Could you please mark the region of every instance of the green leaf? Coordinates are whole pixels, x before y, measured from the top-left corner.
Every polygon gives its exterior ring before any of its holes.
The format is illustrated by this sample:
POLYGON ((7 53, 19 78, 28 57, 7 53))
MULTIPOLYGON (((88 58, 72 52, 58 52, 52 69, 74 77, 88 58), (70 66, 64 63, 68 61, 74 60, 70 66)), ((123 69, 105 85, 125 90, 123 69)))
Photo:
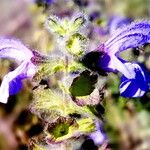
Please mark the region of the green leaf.
POLYGON ((81 107, 75 104, 72 100, 70 96, 65 93, 63 93, 60 89, 60 91, 56 89, 54 90, 48 89, 44 89, 44 86, 39 86, 38 88, 33 91, 33 98, 34 100, 30 106, 31 111, 36 114, 42 119, 48 122, 52 122, 54 121, 61 116, 64 117, 66 117, 70 115, 68 114, 77 113, 82 115, 80 116, 85 116, 94 117, 87 107, 81 107))
POLYGON ((74 97, 74 101, 77 105, 82 106, 93 106, 98 105, 103 98, 103 90, 102 93, 99 89, 95 88, 91 94, 86 96, 78 96, 74 97))
POLYGON ((73 96, 83 96, 90 95, 93 91, 95 89, 95 85, 97 81, 98 77, 98 76, 94 74, 93 76, 93 74, 91 75, 89 71, 87 71, 87 70, 83 72, 79 75, 81 76, 76 77, 73 81, 69 90, 70 92, 73 96))
POLYGON ((84 36, 78 33, 76 33, 72 35, 66 43, 66 48, 68 51, 70 53, 74 55, 81 55, 85 52, 87 40, 84 36))

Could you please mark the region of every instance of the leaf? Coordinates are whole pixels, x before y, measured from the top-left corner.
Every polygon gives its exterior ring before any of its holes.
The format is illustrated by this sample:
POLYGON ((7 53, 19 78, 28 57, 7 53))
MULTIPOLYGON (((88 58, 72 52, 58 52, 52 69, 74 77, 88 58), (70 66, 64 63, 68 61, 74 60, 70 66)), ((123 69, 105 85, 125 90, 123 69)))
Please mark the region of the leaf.
POLYGON ((98 76, 94 74, 90 74, 90 72, 86 70, 87 71, 83 71, 80 75, 81 76, 76 77, 73 81, 70 88, 69 89, 70 92, 72 96, 86 96, 91 94, 95 88, 95 85, 97 81, 98 77, 98 76))
POLYGON ((99 104, 103 98, 104 92, 105 91, 100 91, 99 89, 95 88, 91 94, 87 96, 78 96, 74 98, 74 101, 77 105, 82 106, 94 106, 99 104))
POLYGON ((87 107, 81 107, 75 104, 72 100, 70 96, 64 93, 60 90, 55 89, 44 89, 44 86, 39 86, 38 88, 33 91, 33 100, 34 100, 30 106, 31 113, 32 112, 36 114, 42 119, 50 123, 53 122, 59 118, 60 116, 65 117, 69 116, 69 114, 75 113, 79 114, 83 117, 94 117, 87 107))

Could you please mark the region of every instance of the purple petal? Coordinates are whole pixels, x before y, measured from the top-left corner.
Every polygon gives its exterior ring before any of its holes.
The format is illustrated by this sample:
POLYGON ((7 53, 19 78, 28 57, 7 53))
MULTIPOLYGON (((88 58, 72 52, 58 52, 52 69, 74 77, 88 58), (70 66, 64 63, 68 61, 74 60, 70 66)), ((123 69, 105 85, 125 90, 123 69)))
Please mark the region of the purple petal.
POLYGON ((4 77, 2 81, 2 83, 0 89, 0 102, 4 103, 8 103, 7 102, 9 96, 9 92, 11 94, 14 94, 19 91, 21 87, 21 82, 20 84, 21 80, 22 80, 26 78, 31 77, 35 74, 35 66, 30 62, 23 62, 22 64, 13 71, 10 72, 6 75, 4 77), (14 87, 14 86, 18 86, 19 87, 14 87))
POLYGON ((9 58, 13 59, 18 62, 27 61, 29 61, 33 56, 33 54, 31 50, 30 50, 25 46, 18 40, 11 39, 5 38, 0 38, 0 58, 9 58))
POLYGON ((112 54, 112 53, 114 54, 118 52, 120 52, 129 48, 135 48, 142 45, 146 43, 150 43, 150 22, 142 21, 144 22, 138 22, 132 23, 132 24, 125 27, 126 28, 121 29, 114 34, 112 38, 111 38, 106 42, 105 43, 105 50, 112 54))
POLYGON ((89 20, 92 21, 93 21, 100 17, 100 15, 101 15, 99 11, 93 11, 93 12, 89 14, 89 20))
POLYGON ((121 77, 120 92, 122 96, 130 98, 139 97, 143 96, 149 89, 149 83, 150 77, 148 73, 144 68, 142 65, 136 64, 127 63, 126 65, 129 66, 131 65, 134 66, 134 70, 136 74, 135 78, 131 79, 129 79, 124 76, 121 77))
POLYGON ((13 95, 16 94, 22 89, 23 85, 20 79, 21 78, 17 78, 13 80, 9 83, 9 95, 13 95))
POLYGON ((98 121, 96 123, 96 131, 92 132, 89 136, 89 138, 93 140, 96 145, 101 145, 103 142, 104 144, 104 142, 106 139, 106 134, 102 131, 102 127, 100 127, 100 125, 98 121))
POLYGON ((132 19, 126 17, 120 16, 112 16, 109 21, 108 24, 108 28, 110 35, 114 34, 115 33, 117 29, 124 27, 126 25, 130 24, 132 21, 132 19))
POLYGON ((49 5, 55 2, 55 0, 40 0, 42 1, 36 0, 31 0, 35 3, 40 4, 45 4, 49 5))

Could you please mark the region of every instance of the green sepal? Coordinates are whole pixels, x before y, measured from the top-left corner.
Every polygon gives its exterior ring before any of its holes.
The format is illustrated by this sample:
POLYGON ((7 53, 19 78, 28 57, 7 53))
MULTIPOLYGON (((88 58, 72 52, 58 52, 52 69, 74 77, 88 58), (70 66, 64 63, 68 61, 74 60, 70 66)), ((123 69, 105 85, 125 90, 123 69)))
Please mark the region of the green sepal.
POLYGON ((64 36, 66 32, 65 28, 61 25, 60 20, 55 16, 50 16, 47 21, 48 26, 48 30, 49 28, 52 32, 56 33, 61 36, 64 36))
POLYGON ((58 72, 64 73, 62 72, 64 72, 66 68, 65 67, 65 63, 66 63, 64 59, 59 57, 60 58, 58 58, 54 56, 53 58, 52 56, 51 60, 50 58, 48 62, 40 64, 37 68, 37 71, 33 79, 33 80, 38 81, 42 80, 41 79, 54 74, 58 72))
POLYGON ((72 35, 66 42, 66 48, 68 52, 74 55, 79 56, 83 54, 85 52, 87 41, 86 37, 85 37, 82 35, 78 33, 76 33, 72 35))
POLYGON ((73 22, 72 27, 73 32, 74 31, 78 31, 80 27, 82 27, 86 21, 83 15, 81 16, 79 16, 76 18, 75 19, 73 22))
POLYGON ((48 127, 46 131, 48 143, 52 143, 56 142, 54 143, 62 142, 68 139, 72 138, 76 138, 80 136, 81 135, 85 135, 90 133, 94 131, 96 127, 94 122, 95 121, 90 118, 84 118, 76 120, 74 120, 70 118, 64 118, 60 117, 60 118, 56 120, 57 121, 53 123, 48 125, 48 127))
POLYGON ((78 32, 81 27, 85 23, 85 19, 83 15, 82 17, 81 15, 77 17, 72 17, 74 18, 70 20, 69 18, 58 19, 56 16, 51 16, 48 18, 46 23, 47 27, 50 31, 55 33, 61 37, 70 36, 75 33, 78 32))

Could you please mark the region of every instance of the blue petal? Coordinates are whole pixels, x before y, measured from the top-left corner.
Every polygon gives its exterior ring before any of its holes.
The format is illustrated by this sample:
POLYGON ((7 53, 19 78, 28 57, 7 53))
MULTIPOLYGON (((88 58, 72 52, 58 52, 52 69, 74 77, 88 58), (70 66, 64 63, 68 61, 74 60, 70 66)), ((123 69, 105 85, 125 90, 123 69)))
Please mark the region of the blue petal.
POLYGON ((131 20, 133 19, 121 16, 112 16, 109 21, 108 24, 108 28, 110 35, 111 35, 116 32, 117 29, 120 28, 124 27, 124 26, 129 24, 133 21, 131 20))
POLYGON ((132 23, 132 24, 125 27, 126 28, 121 29, 114 34, 106 43, 105 41, 105 47, 106 51, 107 51, 112 54, 112 53, 115 54, 118 52, 124 51, 125 50, 129 48, 135 48, 142 45, 146 43, 150 43, 150 22, 142 21, 144 22, 138 22, 132 23))
POLYGON ((53 0, 46 0, 46 3, 49 4, 53 3, 55 1, 53 0))
POLYGON ((131 79, 126 78, 124 75, 121 78, 120 90, 121 96, 127 97, 129 98, 140 97, 144 95, 149 89, 149 81, 150 77, 149 74, 142 65, 136 64, 132 64, 128 63, 128 65, 132 65, 136 68, 134 70, 136 74, 135 78, 131 79))
POLYGON ((34 3, 41 4, 45 4, 49 5, 55 2, 55 0, 39 0, 41 1, 37 0, 33 0, 34 3))
POLYGON ((9 83, 9 95, 13 95, 18 93, 22 88, 23 86, 22 81, 18 78, 17 78, 13 80, 9 83))
POLYGON ((8 103, 7 102, 9 95, 10 94, 14 94, 16 93, 21 89, 22 85, 21 81, 26 78, 32 77, 35 73, 35 66, 30 62, 24 62, 14 70, 10 72, 6 75, 4 77, 1 84, 0 89, 0 102, 4 103, 8 103))

